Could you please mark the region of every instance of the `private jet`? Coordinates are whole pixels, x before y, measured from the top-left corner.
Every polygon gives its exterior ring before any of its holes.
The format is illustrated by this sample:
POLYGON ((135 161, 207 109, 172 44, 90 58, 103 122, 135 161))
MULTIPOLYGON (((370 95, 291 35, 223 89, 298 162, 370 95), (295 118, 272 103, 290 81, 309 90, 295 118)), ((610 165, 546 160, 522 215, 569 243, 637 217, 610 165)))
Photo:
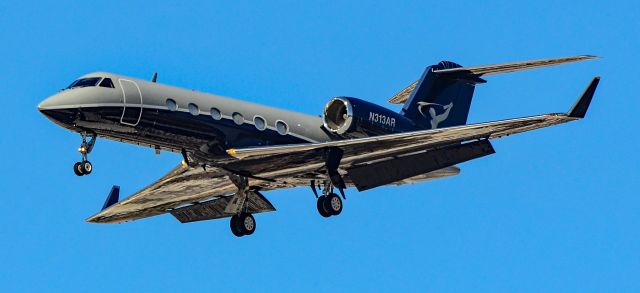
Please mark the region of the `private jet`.
POLYGON ((491 140, 514 134, 577 120, 584 118, 600 79, 595 76, 567 113, 555 113, 475 124, 466 124, 475 86, 486 82, 487 76, 598 58, 589 54, 569 57, 466 67, 446 60, 427 67, 421 77, 389 99, 391 104, 404 104, 399 112, 358 98, 342 96, 331 98, 324 108, 322 116, 308 115, 230 98, 157 83, 157 73, 149 81, 106 72, 95 72, 80 77, 64 89, 41 102, 37 107, 42 114, 61 127, 81 135, 80 160, 73 165, 73 173, 84 177, 94 172, 89 158, 98 137, 151 148, 158 154, 162 151, 178 153, 183 157, 180 164, 159 180, 120 202, 120 186, 113 186, 100 211, 86 220, 95 223, 119 223, 169 213, 182 223, 230 217, 230 229, 235 236, 252 235, 256 228, 255 214, 276 210, 262 192, 279 189, 308 186, 317 199, 317 210, 322 217, 336 216, 342 212, 346 188, 353 188, 363 191, 382 186, 408 184, 457 175, 460 171, 458 164, 495 153, 491 140))

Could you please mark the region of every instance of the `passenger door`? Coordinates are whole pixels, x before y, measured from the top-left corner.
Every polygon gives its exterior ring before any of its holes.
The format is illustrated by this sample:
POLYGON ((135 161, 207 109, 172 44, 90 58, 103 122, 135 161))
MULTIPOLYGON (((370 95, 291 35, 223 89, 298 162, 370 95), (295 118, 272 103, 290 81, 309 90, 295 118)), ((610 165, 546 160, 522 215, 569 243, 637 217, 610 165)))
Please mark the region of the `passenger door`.
POLYGON ((118 79, 123 92, 123 113, 121 119, 121 123, 126 125, 135 126, 139 123, 142 113, 142 94, 137 84, 133 81, 125 79, 118 79))

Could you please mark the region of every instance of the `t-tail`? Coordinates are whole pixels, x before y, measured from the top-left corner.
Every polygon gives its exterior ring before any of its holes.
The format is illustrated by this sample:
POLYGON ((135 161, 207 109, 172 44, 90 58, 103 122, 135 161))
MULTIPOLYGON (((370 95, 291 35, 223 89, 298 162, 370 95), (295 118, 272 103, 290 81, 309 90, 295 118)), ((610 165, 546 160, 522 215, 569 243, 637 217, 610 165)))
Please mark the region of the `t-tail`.
POLYGON ((595 56, 583 55, 579 56, 508 63, 469 67, 463 67, 453 62, 447 61, 442 61, 435 65, 428 66, 420 79, 401 91, 388 101, 392 103, 405 103, 400 114, 412 121, 417 127, 425 129, 432 129, 457 126, 466 124, 476 84, 487 82, 480 77, 488 75, 518 71, 579 61, 596 58, 595 56))
POLYGON ((427 67, 422 76, 417 82, 415 88, 406 102, 401 112, 401 114, 413 121, 420 128, 432 129, 439 128, 462 125, 466 124, 467 119, 476 83, 481 81, 480 79, 474 80, 470 80, 460 79, 455 76, 437 74, 437 70, 456 68, 461 68, 461 66, 455 63, 447 61, 443 61, 435 65, 427 67))

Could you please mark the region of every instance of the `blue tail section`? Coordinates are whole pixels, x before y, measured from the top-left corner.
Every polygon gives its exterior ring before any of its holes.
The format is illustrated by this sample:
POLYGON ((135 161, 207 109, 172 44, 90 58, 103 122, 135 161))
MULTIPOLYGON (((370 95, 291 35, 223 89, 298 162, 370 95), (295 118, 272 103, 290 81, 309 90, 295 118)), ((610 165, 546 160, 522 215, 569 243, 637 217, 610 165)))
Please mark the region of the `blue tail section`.
POLYGON ((466 124, 467 119, 476 83, 485 82, 475 76, 463 75, 439 74, 433 71, 461 67, 461 66, 455 63, 447 61, 442 61, 436 65, 427 67, 400 113, 415 123, 418 127, 426 129, 432 129, 462 125, 466 124))

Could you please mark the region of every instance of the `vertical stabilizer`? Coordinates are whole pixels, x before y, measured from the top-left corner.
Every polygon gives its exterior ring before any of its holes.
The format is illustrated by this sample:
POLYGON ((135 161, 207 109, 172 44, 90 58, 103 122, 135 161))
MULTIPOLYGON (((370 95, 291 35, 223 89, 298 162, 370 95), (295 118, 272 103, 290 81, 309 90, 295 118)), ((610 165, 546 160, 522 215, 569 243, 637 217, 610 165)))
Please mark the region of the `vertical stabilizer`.
POLYGON ((455 63, 447 61, 442 61, 436 65, 427 67, 422 76, 418 81, 408 100, 404 104, 401 114, 411 120, 418 126, 425 129, 432 129, 462 125, 466 124, 472 98, 476 84, 485 81, 475 76, 464 75, 440 74, 434 71, 446 69, 457 68, 462 67, 455 63))

